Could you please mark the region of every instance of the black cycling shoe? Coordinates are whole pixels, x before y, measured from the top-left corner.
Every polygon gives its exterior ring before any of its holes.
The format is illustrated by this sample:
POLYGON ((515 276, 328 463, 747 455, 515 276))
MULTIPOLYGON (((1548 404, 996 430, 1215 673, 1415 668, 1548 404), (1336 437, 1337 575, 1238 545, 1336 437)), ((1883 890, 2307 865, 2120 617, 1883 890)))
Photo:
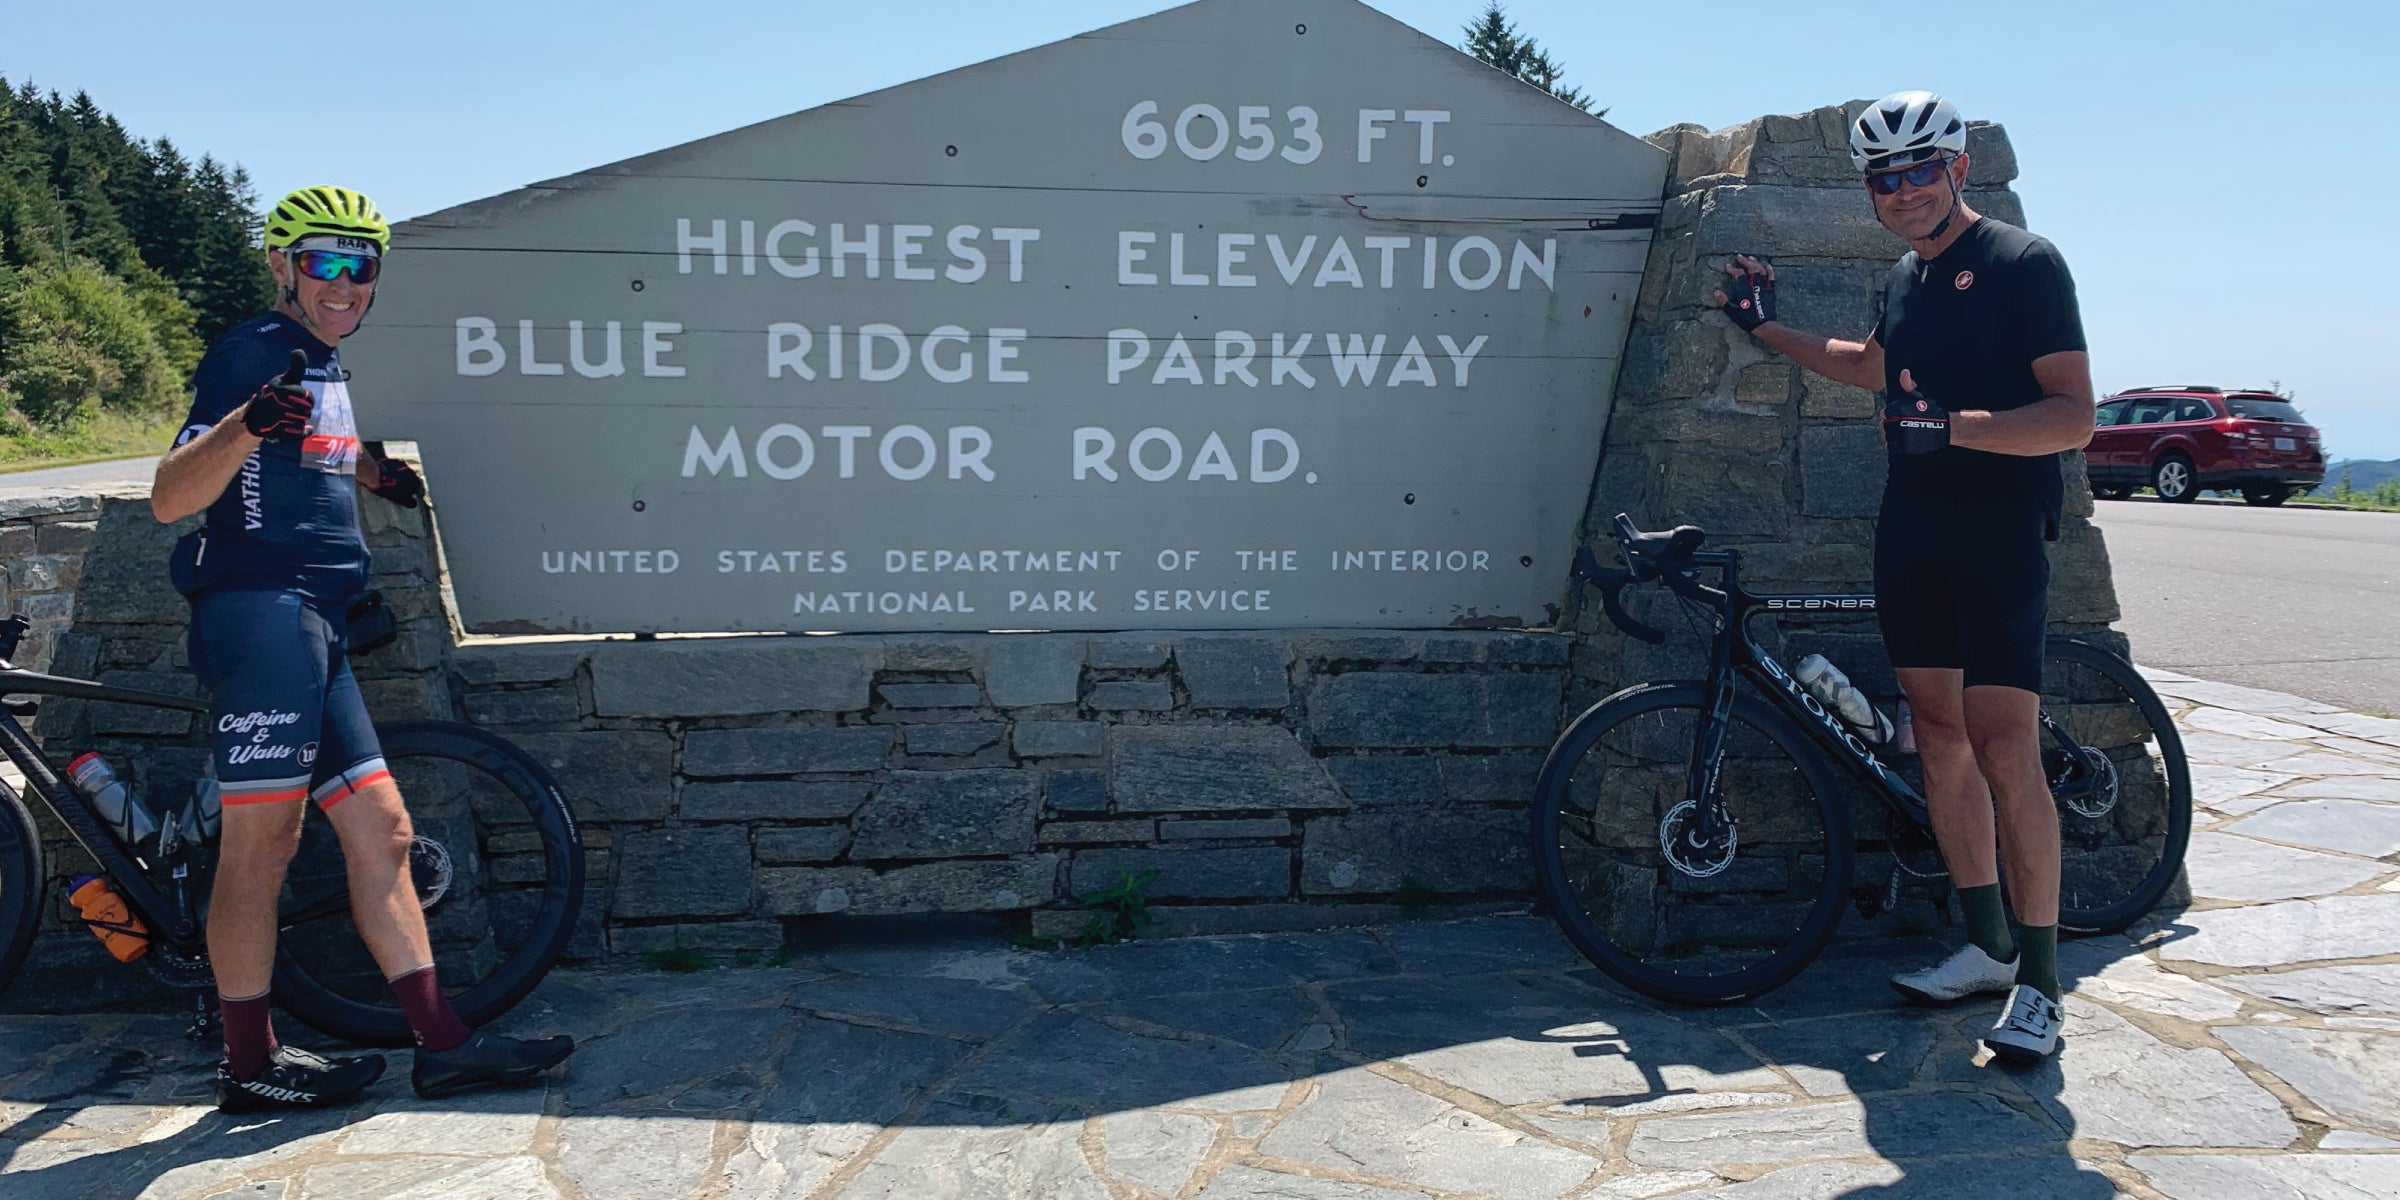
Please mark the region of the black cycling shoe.
POLYGON ((353 1100, 382 1076, 387 1062, 379 1055, 328 1058, 289 1046, 275 1049, 267 1066, 256 1079, 246 1082, 234 1080, 224 1063, 218 1065, 215 1082, 217 1107, 225 1113, 245 1113, 280 1107, 315 1108, 341 1105, 353 1100))
POLYGON ((446 1051, 417 1051, 412 1074, 414 1089, 421 1098, 434 1099, 484 1087, 504 1087, 522 1084, 564 1061, 574 1050, 573 1038, 562 1035, 538 1040, 520 1040, 477 1030, 463 1043, 446 1051))

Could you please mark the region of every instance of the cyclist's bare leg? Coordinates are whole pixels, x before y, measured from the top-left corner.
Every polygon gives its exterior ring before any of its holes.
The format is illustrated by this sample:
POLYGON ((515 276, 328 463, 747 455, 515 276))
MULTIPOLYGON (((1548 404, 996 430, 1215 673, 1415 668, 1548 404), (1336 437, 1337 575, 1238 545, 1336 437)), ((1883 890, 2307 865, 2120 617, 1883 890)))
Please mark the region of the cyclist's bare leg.
POLYGON ((1975 758, 1996 799, 1998 835, 2008 870, 2008 894, 2020 925, 2049 926, 2057 924, 2061 867, 2060 829, 2057 809, 2041 766, 2038 694, 2019 688, 1987 685, 1965 689, 1966 723, 1975 758))
POLYGON ((347 871, 353 919, 374 960, 389 979, 434 963, 422 911, 406 866, 414 831, 395 783, 386 778, 374 781, 334 803, 325 813, 338 836, 347 871))
POLYGON ((1999 881, 1994 810, 1991 790, 1977 762, 1966 713, 1962 669, 1901 667, 1895 672, 1908 698, 1935 839, 1956 888, 1986 887, 1999 881))
POLYGON ((305 802, 296 798, 286 801, 226 806, 223 811, 219 856, 206 931, 210 960, 221 996, 250 997, 267 991, 271 985, 278 925, 279 897, 287 868, 298 847, 305 802))

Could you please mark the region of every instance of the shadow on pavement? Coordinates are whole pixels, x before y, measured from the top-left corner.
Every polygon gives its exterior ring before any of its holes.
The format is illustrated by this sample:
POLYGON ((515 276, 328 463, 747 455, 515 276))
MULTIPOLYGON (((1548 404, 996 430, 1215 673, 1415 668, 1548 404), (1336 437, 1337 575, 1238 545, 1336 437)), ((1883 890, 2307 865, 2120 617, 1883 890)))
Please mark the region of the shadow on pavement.
POLYGON ((1489 1195, 1564 1195, 1618 1154, 1619 1168, 1749 1189, 1741 1196, 2116 1196, 2116 1186, 2069 1155, 2076 1129, 2056 1067, 2018 1073, 1973 1062, 1996 1001, 1931 1012, 1897 1005, 1884 980, 1944 951, 1930 940, 1840 943, 1792 985, 1745 1008, 1666 1010, 1610 985, 1539 918, 1491 918, 1325 933, 1222 937, 1041 954, 977 945, 829 945, 788 967, 677 974, 559 973, 501 1026, 512 1034, 575 1033, 586 1043, 550 1091, 427 1105, 407 1096, 405 1052, 365 1101, 351 1110, 239 1122, 196 1107, 140 1129, 147 1142, 29 1140, 71 1123, 100 1135, 144 1105, 205 1105, 209 1054, 180 1040, 180 1019, 11 1017, 0 1021, 0 1046, 55 1041, 28 1070, 0 1057, 0 1195, 204 1197, 238 1176, 303 1175, 301 1194, 381 1195, 400 1170, 485 1170, 538 1152, 592 1195, 683 1195, 716 1178, 728 1197, 803 1195, 834 1181, 861 1195, 936 1196, 1006 1179, 1029 1195, 1081 1194, 1097 1166, 1171 1196, 1198 1170, 1223 1171, 1201 1196, 1248 1195, 1259 1169, 1353 1181, 1359 1197, 1383 1195, 1364 1180, 1489 1195), (567 1117, 552 1146, 534 1144, 542 1113, 567 1117), (473 1156, 425 1161, 378 1157, 410 1150, 473 1156), (848 1162, 880 1138, 870 1164, 848 1162))

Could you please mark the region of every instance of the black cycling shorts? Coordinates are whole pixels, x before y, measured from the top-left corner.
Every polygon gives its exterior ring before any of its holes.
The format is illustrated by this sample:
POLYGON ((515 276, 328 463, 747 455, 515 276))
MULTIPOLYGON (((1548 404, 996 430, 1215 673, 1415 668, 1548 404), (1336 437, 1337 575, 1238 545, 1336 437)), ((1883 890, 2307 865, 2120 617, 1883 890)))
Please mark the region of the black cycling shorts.
POLYGON ((389 779, 375 730, 345 656, 346 630, 340 617, 329 617, 288 591, 208 591, 195 600, 188 644, 195 672, 211 694, 210 739, 224 806, 312 799, 326 809, 371 784, 389 779))
POLYGON ((2033 505, 1980 509, 1944 509, 1886 503, 1877 521, 1874 560, 1877 612, 1892 666, 1963 669, 1965 686, 2005 686, 2040 692, 2046 627, 2048 513, 2033 505))

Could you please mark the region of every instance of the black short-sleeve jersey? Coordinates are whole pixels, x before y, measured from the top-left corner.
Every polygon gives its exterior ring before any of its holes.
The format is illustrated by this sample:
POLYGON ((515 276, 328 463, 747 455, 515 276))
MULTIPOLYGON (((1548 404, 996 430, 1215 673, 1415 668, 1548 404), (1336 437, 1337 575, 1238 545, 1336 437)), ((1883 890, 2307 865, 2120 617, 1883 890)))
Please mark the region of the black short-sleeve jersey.
POLYGON ((341 603, 363 589, 370 564, 359 521, 354 475, 359 445, 345 376, 336 353, 287 316, 270 312, 234 327, 213 343, 195 371, 191 409, 175 445, 203 435, 288 368, 290 352, 299 348, 308 358, 303 384, 316 400, 310 433, 302 440, 262 442, 206 513, 203 540, 194 548, 195 587, 292 591, 324 603, 341 603))
MULTIPOLYGON (((2054 245, 2017 227, 1987 217, 1979 219, 1936 259, 1923 262, 1913 250, 1891 269, 1881 297, 1881 312, 1873 336, 1883 346, 1887 395, 1898 394, 1900 370, 1909 369, 1920 393, 1948 410, 2006 411, 2030 405, 2045 398, 2031 365, 2048 354, 2086 349, 2073 280, 2054 245)), ((2057 455, 2007 455, 1952 446, 1928 455, 1891 454, 1887 502, 1932 507, 1984 507, 2038 503, 2056 522, 2063 497, 2057 455)))

